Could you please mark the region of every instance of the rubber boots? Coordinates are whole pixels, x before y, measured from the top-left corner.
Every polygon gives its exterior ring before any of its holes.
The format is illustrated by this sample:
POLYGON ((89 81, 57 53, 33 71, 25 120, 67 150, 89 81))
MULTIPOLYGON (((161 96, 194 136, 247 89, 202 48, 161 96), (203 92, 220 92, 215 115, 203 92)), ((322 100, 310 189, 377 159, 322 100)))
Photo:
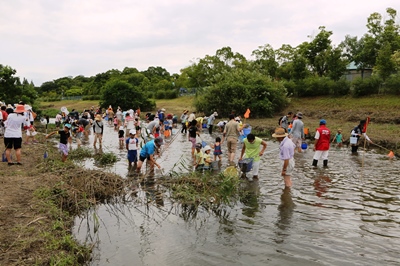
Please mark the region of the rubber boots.
POLYGON ((328 167, 328 160, 324 160, 323 163, 323 167, 326 167, 324 168, 328 167))
POLYGON ((313 159, 312 167, 313 165, 313 167, 317 167, 318 160, 313 159))

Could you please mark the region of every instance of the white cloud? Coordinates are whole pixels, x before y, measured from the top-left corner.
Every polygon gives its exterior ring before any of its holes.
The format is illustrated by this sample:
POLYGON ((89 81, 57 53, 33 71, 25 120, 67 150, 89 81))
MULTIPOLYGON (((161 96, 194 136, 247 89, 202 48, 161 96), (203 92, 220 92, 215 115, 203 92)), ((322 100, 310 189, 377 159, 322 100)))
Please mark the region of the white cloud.
POLYGON ((155 0, 149 1, 111 0, 70 0, 66 1, 40 0, 35 1, 23 0, 3 1, 0 11, 0 64, 9 65, 17 70, 17 75, 32 80, 36 84, 66 76, 90 76, 115 68, 122 70, 126 66, 144 70, 151 66, 162 66, 172 73, 178 73, 181 68, 189 65, 192 59, 214 54, 217 49, 227 46, 249 58, 252 51, 265 44, 271 44, 276 50, 283 44, 297 45, 308 40, 307 36, 318 34, 318 26, 325 26, 327 30, 333 31, 332 41, 337 44, 344 39, 344 35, 361 36, 366 32, 367 17, 375 11, 384 15, 387 7, 391 7, 400 12, 400 2, 387 0, 373 1, 348 1, 342 0, 332 1, 320 0, 316 1, 296 0, 279 1, 261 0, 206 0, 202 1, 180 0, 155 0))

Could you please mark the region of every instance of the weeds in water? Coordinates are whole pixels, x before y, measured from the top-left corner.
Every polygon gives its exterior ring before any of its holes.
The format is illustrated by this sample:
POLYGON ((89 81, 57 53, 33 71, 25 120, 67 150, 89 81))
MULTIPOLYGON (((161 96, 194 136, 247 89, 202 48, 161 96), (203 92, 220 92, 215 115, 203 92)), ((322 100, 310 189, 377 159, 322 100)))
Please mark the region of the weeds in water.
POLYGON ((80 148, 75 149, 71 151, 70 151, 68 155, 69 159, 74 160, 82 160, 88 158, 92 158, 94 155, 93 151, 88 148, 84 147, 80 147, 80 148))
POLYGON ((239 189, 241 181, 237 177, 227 176, 220 174, 216 175, 211 172, 200 173, 196 173, 181 174, 165 180, 159 181, 166 187, 170 189, 171 198, 176 200, 186 205, 191 204, 198 206, 200 205, 208 207, 212 205, 229 205, 239 197, 239 189))
POLYGON ((102 166, 109 165, 114 163, 118 160, 116 155, 115 154, 110 152, 111 153, 99 153, 95 155, 94 154, 95 163, 98 165, 102 166))

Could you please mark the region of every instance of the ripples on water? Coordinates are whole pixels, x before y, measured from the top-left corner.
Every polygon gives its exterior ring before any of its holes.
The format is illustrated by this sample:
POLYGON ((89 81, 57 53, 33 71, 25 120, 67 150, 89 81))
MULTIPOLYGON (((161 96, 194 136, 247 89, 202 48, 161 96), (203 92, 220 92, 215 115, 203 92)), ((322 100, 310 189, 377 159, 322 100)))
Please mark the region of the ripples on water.
MULTIPOLYGON (((400 226, 399 160, 388 160, 385 156, 372 151, 352 157, 348 149, 331 149, 328 169, 323 169, 320 161, 318 170, 311 167, 313 152, 308 150, 301 154, 296 154, 296 172, 293 177, 293 189, 285 189, 280 173, 278 151, 268 152, 279 147, 277 142, 268 141, 267 153, 262 157, 259 181, 246 182, 242 185, 249 193, 235 206, 215 213, 200 208, 197 212, 183 207, 168 200, 166 191, 162 187, 144 184, 138 195, 125 204, 101 205, 83 218, 77 218, 74 231, 79 240, 98 241, 92 265, 399 265, 400 226)), ((167 173, 178 160, 190 158, 190 144, 184 136, 178 134, 159 160, 167 173)), ((108 170, 126 177, 127 171, 126 152, 118 150, 117 133, 106 127, 104 139, 104 151, 114 151, 122 160, 108 170)), ((208 142, 214 141, 207 133, 202 138, 208 142)), ((90 168, 93 164, 89 162, 85 165, 90 168)))

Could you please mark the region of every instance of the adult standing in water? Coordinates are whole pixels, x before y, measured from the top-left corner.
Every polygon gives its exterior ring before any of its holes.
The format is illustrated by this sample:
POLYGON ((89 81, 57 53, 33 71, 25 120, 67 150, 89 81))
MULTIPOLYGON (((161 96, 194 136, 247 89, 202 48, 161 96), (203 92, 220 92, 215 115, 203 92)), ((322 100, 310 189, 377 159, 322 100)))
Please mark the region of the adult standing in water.
POLYGON ((258 179, 258 174, 260 163, 260 156, 262 156, 267 147, 267 142, 258 137, 250 133, 247 136, 244 140, 240 158, 239 160, 242 160, 244 154, 246 158, 251 158, 253 159, 252 170, 253 175, 253 179, 258 179), (262 147, 260 151, 260 149, 261 145, 262 147))
POLYGON ((183 134, 187 134, 187 124, 188 114, 187 116, 188 110, 184 110, 184 111, 181 116, 181 118, 180 116, 182 126, 181 133, 183 134))
POLYGON ((163 144, 163 140, 160 136, 156 138, 149 141, 142 147, 141 152, 140 150, 139 160, 137 164, 137 168, 136 170, 139 174, 144 161, 147 160, 150 164, 150 171, 154 171, 154 165, 155 165, 160 169, 162 168, 161 167, 156 161, 154 157, 154 156, 156 152, 163 144))
POLYGON ((230 114, 229 117, 230 121, 226 124, 224 129, 222 142, 224 142, 224 138, 225 139, 227 140, 228 158, 230 164, 232 164, 234 160, 237 147, 238 139, 238 138, 240 134, 240 129, 239 124, 236 120, 235 122, 235 118, 234 114, 230 114))
POLYGON ((296 146, 299 152, 301 153, 302 151, 301 147, 302 143, 302 142, 305 138, 304 131, 304 123, 302 122, 303 114, 300 112, 299 111, 296 115, 296 119, 293 121, 292 125, 293 125, 291 130, 290 133, 292 136, 292 141, 296 146))
POLYGON ((350 142, 352 150, 352 154, 357 154, 360 141, 360 138, 363 136, 369 143, 373 143, 366 133, 366 120, 361 120, 359 124, 351 131, 351 135, 350 142), (357 138, 356 139, 355 143, 351 143, 353 138, 357 138))
POLYGON ((313 149, 315 153, 313 157, 313 164, 312 162, 313 167, 317 167, 318 160, 321 159, 323 160, 323 166, 326 167, 328 166, 328 157, 330 145, 330 138, 331 132, 326 126, 326 120, 322 119, 321 118, 319 125, 321 126, 316 130, 315 137, 315 141, 313 149))
POLYGON ((208 130, 210 135, 212 134, 214 122, 215 122, 216 116, 218 116, 218 114, 219 113, 215 112, 208 118, 208 130))
POLYGON ((274 134, 272 134, 272 137, 276 138, 280 143, 280 154, 279 154, 281 161, 281 165, 282 169, 281 172, 281 176, 283 176, 285 184, 285 187, 291 187, 292 185, 291 176, 293 172, 295 163, 294 160, 293 156, 294 156, 295 145, 292 141, 288 136, 289 135, 285 132, 284 128, 276 128, 274 134))

